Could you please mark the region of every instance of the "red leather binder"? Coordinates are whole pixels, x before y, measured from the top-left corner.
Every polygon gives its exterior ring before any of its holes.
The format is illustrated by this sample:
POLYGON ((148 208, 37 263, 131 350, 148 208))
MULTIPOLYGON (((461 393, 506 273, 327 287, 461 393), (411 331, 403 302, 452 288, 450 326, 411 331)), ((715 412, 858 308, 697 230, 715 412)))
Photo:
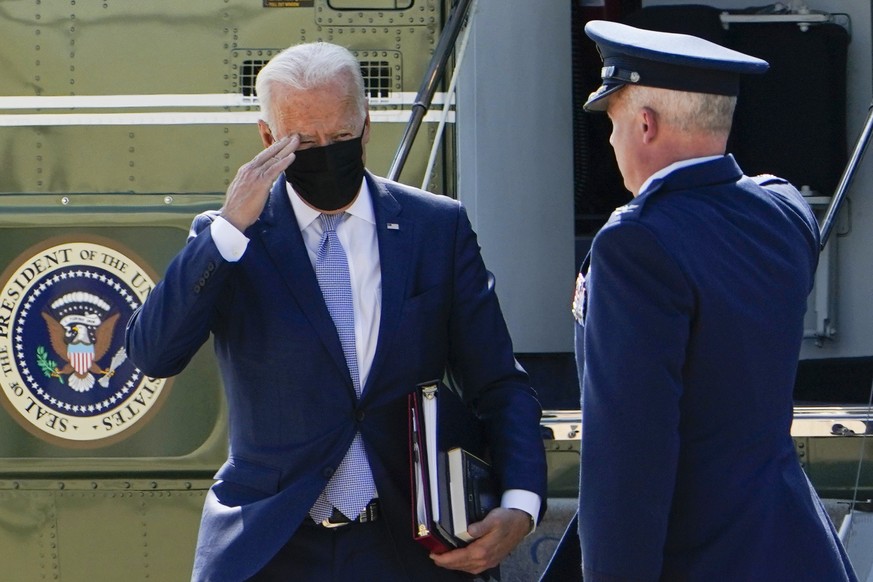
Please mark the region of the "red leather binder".
MULTIPOLYGON (((410 475, 412 506, 412 537, 434 553, 442 553, 467 544, 467 540, 454 534, 452 501, 452 488, 462 488, 462 499, 467 495, 463 481, 449 483, 449 460, 446 452, 459 447, 479 457, 485 457, 480 424, 475 415, 452 390, 437 381, 422 383, 408 396, 410 475)), ((485 515, 470 515, 470 521, 477 521, 485 515)))

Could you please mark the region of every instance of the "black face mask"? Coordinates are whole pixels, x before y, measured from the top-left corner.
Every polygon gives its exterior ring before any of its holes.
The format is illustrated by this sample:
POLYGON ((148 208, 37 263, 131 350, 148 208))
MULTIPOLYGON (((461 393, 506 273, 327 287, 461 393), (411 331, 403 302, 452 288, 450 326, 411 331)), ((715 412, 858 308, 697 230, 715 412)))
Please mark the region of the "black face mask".
POLYGON ((337 142, 326 146, 297 151, 295 159, 285 171, 286 178, 292 185, 301 198, 315 208, 324 211, 338 210, 350 204, 354 199, 361 185, 364 173, 362 141, 362 136, 351 140, 337 142))

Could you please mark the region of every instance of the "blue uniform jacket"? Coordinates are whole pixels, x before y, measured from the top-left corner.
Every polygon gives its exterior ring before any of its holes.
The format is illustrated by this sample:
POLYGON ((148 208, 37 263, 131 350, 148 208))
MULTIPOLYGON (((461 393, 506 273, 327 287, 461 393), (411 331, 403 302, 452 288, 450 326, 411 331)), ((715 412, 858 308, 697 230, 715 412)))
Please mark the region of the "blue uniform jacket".
POLYGON ((577 295, 577 351, 582 379, 582 439, 579 519, 585 581, 839 581, 855 579, 828 517, 798 462, 790 433, 793 408, 792 394, 808 296, 817 262, 819 237, 815 217, 797 190, 776 177, 746 178, 730 155, 674 171, 613 215, 593 241, 589 267, 577 295))
POLYGON ((194 580, 241 581, 258 571, 291 537, 342 459, 357 431, 361 432, 382 504, 398 554, 410 579, 427 580, 450 571, 435 568, 426 549, 412 540, 406 396, 417 384, 442 377, 448 365, 460 379, 466 401, 478 404, 501 489, 520 488, 546 496, 545 454, 539 430, 540 406, 523 370, 516 364, 508 332, 466 213, 460 203, 366 174, 373 198, 382 273, 382 316, 375 358, 361 400, 357 402, 341 345, 318 285, 282 179, 275 184, 260 219, 245 231, 251 243, 239 263, 227 263, 220 255, 208 229, 215 213, 195 217, 188 244, 170 264, 165 276, 131 320, 127 330, 128 354, 146 374, 162 377, 178 374, 212 333, 229 409, 229 456, 205 502, 194 567, 194 580))

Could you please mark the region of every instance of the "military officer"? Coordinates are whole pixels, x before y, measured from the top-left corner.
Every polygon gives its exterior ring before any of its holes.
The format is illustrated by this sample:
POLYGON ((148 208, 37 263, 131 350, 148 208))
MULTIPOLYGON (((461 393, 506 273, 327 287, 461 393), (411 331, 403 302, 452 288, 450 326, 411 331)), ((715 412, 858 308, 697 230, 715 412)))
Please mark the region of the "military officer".
POLYGON ((582 435, 579 528, 585 582, 741 580, 839 581, 856 579, 835 531, 798 461, 790 434, 793 406, 792 395, 806 305, 818 259, 819 239, 816 219, 798 191, 785 180, 772 176, 747 177, 726 149, 741 74, 762 74, 769 65, 764 61, 691 36, 641 30, 614 22, 592 21, 585 32, 596 43, 603 59, 602 84, 583 106, 589 112, 606 112, 614 125, 610 139, 624 182, 635 199, 615 211, 595 239, 578 281, 574 308, 582 397, 582 435))

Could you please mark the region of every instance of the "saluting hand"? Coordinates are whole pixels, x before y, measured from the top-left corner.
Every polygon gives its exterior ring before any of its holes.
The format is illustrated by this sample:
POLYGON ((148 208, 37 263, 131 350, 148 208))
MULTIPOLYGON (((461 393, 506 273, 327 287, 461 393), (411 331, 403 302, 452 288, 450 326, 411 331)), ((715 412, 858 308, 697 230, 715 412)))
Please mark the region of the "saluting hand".
POLYGON ((299 136, 295 134, 276 141, 262 151, 249 162, 240 167, 234 179, 227 190, 225 202, 220 212, 223 217, 241 232, 254 223, 263 210, 272 185, 278 177, 295 159, 295 152, 300 142, 299 136))
POLYGON ((439 566, 450 569, 466 571, 475 575, 496 566, 521 542, 530 530, 530 519, 527 513, 518 509, 495 508, 481 521, 469 525, 467 532, 475 538, 468 546, 440 554, 430 554, 431 559, 439 566))

